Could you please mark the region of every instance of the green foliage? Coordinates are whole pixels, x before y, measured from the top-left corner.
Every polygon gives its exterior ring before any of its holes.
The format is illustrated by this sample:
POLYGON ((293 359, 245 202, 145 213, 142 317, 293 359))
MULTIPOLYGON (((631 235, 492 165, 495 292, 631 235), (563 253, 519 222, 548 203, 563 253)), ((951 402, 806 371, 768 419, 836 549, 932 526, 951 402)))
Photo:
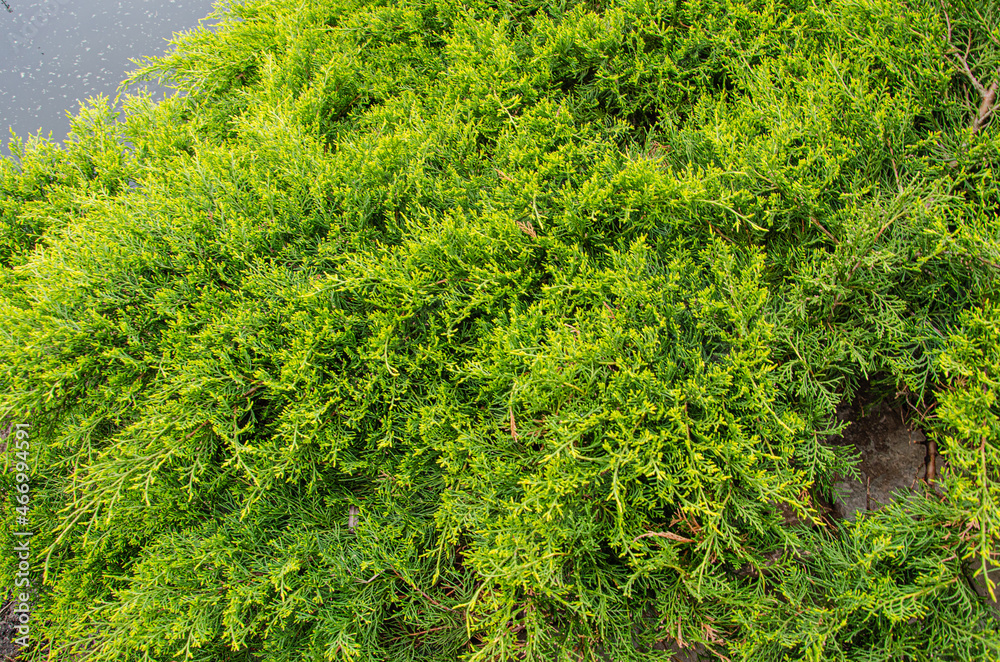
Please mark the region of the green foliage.
POLYGON ((913 498, 887 506, 854 524, 845 523, 837 537, 818 532, 807 536, 808 544, 781 559, 756 580, 761 601, 739 611, 736 620, 742 624, 747 638, 735 645, 733 653, 740 659, 876 660, 995 660, 1000 654, 998 621, 967 584, 960 557, 966 547, 967 537, 962 533, 967 511, 933 499, 913 498))
MULTIPOLYGON (((664 642, 702 646, 708 660, 1000 660, 1000 632, 962 573, 968 559, 991 560, 1000 538, 1000 434, 996 396, 1000 348, 997 129, 972 130, 979 104, 970 74, 988 81, 1000 58, 998 15, 972 3, 888 0, 559 3, 249 1, 218 6, 219 27, 188 32, 164 56, 145 61, 129 81, 162 78, 182 93, 161 103, 128 95, 122 121, 103 98, 81 107, 65 145, 31 137, 0 164, 0 418, 32 424, 33 645, 23 659, 115 661, 667 659, 664 642), (852 523, 832 524, 820 507, 835 474, 851 474, 854 458, 826 442, 845 427, 833 416, 865 383, 882 398, 907 397, 948 464, 938 487, 852 523)), ((11 584, 16 567, 7 555, 0 576, 11 584)))
MULTIPOLYGON (((970 541, 970 549, 963 558, 974 557, 987 569, 995 563, 1000 542, 1000 412, 997 401, 1000 372, 1000 308, 988 301, 983 309, 972 309, 962 314, 960 331, 949 338, 949 343, 939 359, 943 372, 952 379, 946 390, 938 394, 937 427, 943 452, 952 468, 944 483, 948 501, 958 512, 965 513, 969 524, 964 534, 970 541)), ((989 594, 996 601, 998 587, 985 575, 989 594)))

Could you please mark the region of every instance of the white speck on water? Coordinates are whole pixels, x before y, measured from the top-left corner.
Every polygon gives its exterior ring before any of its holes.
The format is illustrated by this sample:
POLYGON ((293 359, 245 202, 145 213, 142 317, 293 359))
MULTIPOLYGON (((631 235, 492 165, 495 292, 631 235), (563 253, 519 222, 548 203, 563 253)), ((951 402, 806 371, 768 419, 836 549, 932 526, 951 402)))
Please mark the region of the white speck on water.
MULTIPOLYGON (((43 136, 51 132, 54 140, 61 140, 70 126, 65 113, 77 114, 82 100, 101 95, 114 100, 119 82, 137 66, 128 60, 163 54, 170 35, 197 27, 200 20, 212 11, 215 0, 89 0, 85 3, 44 0, 20 0, 22 19, 38 29, 29 35, 15 36, 0 41, 0 118, 0 138, 6 135, 9 125, 22 140, 40 131, 43 136)), ((146 87, 154 97, 163 97, 167 91, 154 83, 146 87)), ((4 139, 0 144, 0 155, 9 154, 4 139)))

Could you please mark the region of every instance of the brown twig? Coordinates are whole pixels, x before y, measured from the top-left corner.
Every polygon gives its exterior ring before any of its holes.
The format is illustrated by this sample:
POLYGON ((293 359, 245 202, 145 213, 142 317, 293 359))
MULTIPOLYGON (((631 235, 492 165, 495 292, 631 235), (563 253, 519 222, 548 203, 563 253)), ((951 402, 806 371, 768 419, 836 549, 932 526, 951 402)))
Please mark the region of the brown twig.
POLYGON ((380 576, 383 573, 376 573, 373 577, 367 580, 355 580, 356 583, 362 584, 366 584, 370 583, 380 576))
POLYGON ((681 542, 688 542, 686 543, 694 542, 692 539, 686 538, 668 531, 666 532, 649 532, 635 537, 632 542, 635 542, 642 538, 649 537, 660 537, 681 542))
POLYGON ((537 234, 534 229, 530 221, 516 221, 516 225, 520 230, 534 239, 537 239, 537 234))
POLYGON ((972 125, 972 131, 974 135, 985 126, 992 117, 994 111, 997 98, 998 86, 998 82, 994 81, 986 90, 982 91, 982 101, 977 111, 977 115, 972 125))
POLYGON ((709 223, 710 230, 715 232, 722 238, 730 243, 736 245, 734 241, 712 225, 713 224, 709 223))
POLYGON ((210 421, 205 421, 188 434, 184 439, 185 440, 186 440, 190 438, 202 428, 210 423, 210 421))
POLYGON ((983 85, 973 74, 969 65, 968 66, 967 58, 971 51, 971 42, 972 40, 971 27, 968 31, 968 35, 967 46, 964 54, 960 59, 965 72, 968 77, 982 97, 986 95, 986 89, 983 85))
POLYGON ((992 262, 980 256, 977 256, 977 259, 984 264, 994 269, 1000 269, 1000 265, 992 262))
POLYGON ((425 598, 433 604, 439 607, 452 612, 458 612, 459 610, 454 609, 445 605, 434 599, 417 586, 411 583, 407 580, 394 568, 390 568, 394 574, 402 580, 409 586, 416 590, 425 598))
POLYGON ((239 396, 241 398, 248 397, 254 393, 262 387, 262 385, 257 385, 247 391, 243 393, 239 396))
POLYGON ((936 442, 933 440, 928 440, 928 455, 926 475, 925 479, 928 484, 932 483, 937 477, 936 465, 937 455, 936 442))
MULTIPOLYGON (((971 51, 972 34, 971 27, 968 31, 968 38, 964 55, 951 43, 952 33, 950 18, 942 5, 945 15, 949 43, 952 47, 952 54, 956 56, 963 72, 980 95, 980 104, 976 112, 976 116, 970 127, 973 135, 983 129, 993 116, 997 100, 998 82, 995 81, 987 87, 974 75, 968 62, 968 57, 971 51)), ((952 65, 956 64, 946 55, 945 57, 952 65)), ((996 73, 1000 77, 1000 68, 996 73)))
POLYGON ((940 3, 945 17, 947 29, 947 38, 949 43, 951 43, 952 35, 952 28, 949 16, 945 5, 943 0, 940 3))
POLYGON ((832 240, 836 244, 840 244, 839 240, 816 219, 812 216, 810 216, 810 221, 832 240))

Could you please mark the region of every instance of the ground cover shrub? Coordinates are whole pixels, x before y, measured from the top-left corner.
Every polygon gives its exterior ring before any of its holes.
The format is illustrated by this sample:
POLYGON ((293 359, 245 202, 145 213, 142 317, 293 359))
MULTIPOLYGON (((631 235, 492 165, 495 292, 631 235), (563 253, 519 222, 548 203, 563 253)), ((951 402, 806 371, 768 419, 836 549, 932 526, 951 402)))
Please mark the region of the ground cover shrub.
MULTIPOLYGON (((159 103, 126 96, 120 121, 106 99, 82 108, 62 146, 32 137, 0 163, 3 277, 0 293, 0 417, 31 424, 33 561, 30 660, 488 660, 667 659, 666 644, 700 649, 706 660, 1000 660, 999 621, 968 581, 970 562, 995 563, 998 533, 997 320, 997 131, 989 124, 1000 60, 1000 15, 975 3, 884 0, 559 3, 251 1, 219 5, 220 28, 180 37, 169 54, 143 63, 132 80, 164 76, 184 94, 159 103), (849 474, 856 459, 827 440, 845 428, 834 413, 864 386, 908 409, 947 461, 932 487, 852 523, 832 520, 825 510, 835 473, 849 474)), ((17 560, 5 555, 0 572, 12 586, 17 560)), ((18 529, 12 502, 3 513, 6 532, 18 529)))

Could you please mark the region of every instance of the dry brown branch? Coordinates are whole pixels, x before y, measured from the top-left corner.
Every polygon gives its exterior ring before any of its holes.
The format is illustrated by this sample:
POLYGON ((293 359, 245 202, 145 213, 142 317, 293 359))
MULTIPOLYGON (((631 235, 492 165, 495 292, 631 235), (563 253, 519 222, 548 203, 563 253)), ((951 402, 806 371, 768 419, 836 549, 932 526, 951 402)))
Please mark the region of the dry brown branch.
POLYGON ((932 483, 937 477, 936 465, 937 455, 936 442, 933 440, 928 440, 928 457, 925 480, 928 483, 932 483))
MULTIPOLYGON (((947 28, 947 35, 952 54, 958 59, 958 66, 949 56, 945 56, 949 63, 960 68, 980 95, 980 103, 973 121, 970 127, 973 135, 983 129, 992 117, 997 100, 998 82, 995 81, 987 87, 975 76, 968 62, 968 58, 971 51, 972 39, 971 27, 967 32, 967 42, 964 54, 951 43, 952 37, 952 27, 947 11, 942 2, 942 8, 944 12, 947 28)), ((1000 68, 995 74, 1000 77, 1000 68)))
POLYGON ((692 539, 686 538, 668 531, 666 532, 649 532, 635 537, 632 542, 635 542, 642 538, 649 537, 660 537, 681 542, 694 542, 692 539))
POLYGON ((383 573, 376 573, 374 576, 367 580, 355 580, 356 583, 363 584, 367 584, 372 582, 373 581, 383 573))
POLYGON ((193 430, 186 436, 184 438, 185 441, 193 436, 202 428, 209 424, 211 421, 205 421, 200 425, 193 430))
POLYGON ((1000 265, 992 262, 980 256, 977 256, 977 259, 985 265, 991 267, 991 268, 1000 270, 1000 265))
POLYGON ((418 586, 416 584, 409 581, 394 568, 390 567, 390 570, 406 584, 420 593, 423 597, 436 606, 451 612, 456 612, 459 611, 445 605, 431 597, 418 586))
POLYGON ((530 221, 517 221, 516 224, 518 228, 528 235, 534 239, 537 239, 537 235, 530 221))
POLYGON ((734 241, 712 225, 713 224, 709 223, 710 230, 713 231, 721 237, 730 243, 736 245, 734 241))
POLYGON ((974 76, 968 63, 968 57, 971 51, 971 42, 972 40, 971 27, 968 31, 967 47, 964 54, 960 59, 965 72, 972 83, 981 96, 986 96, 986 89, 978 79, 974 76))
POLYGON ((947 39, 949 43, 951 43, 952 37, 952 28, 949 16, 945 5, 943 0, 940 3, 945 17, 947 29, 947 39))
POLYGON ((984 91, 982 100, 972 127, 973 134, 977 133, 991 118, 996 105, 998 86, 998 82, 994 81, 989 88, 984 91))
POLYGON ((810 221, 817 227, 836 244, 840 243, 838 239, 828 230, 814 217, 810 215, 810 221))

